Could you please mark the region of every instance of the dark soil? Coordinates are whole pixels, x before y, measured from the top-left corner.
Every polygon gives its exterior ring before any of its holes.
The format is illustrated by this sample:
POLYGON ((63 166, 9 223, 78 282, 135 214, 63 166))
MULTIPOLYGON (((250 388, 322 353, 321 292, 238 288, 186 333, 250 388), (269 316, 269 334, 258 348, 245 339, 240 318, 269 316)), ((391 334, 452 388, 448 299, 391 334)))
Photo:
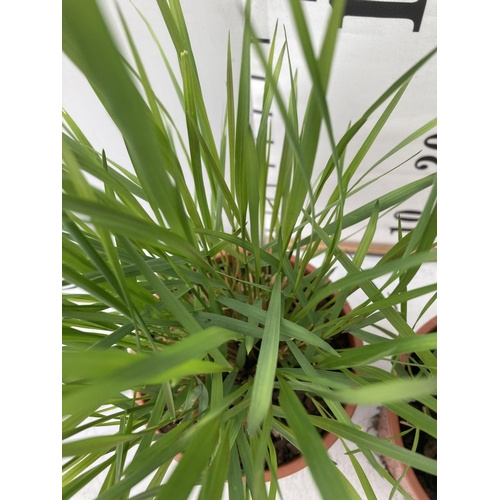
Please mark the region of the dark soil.
MULTIPOLYGON (((437 440, 433 437, 422 431, 420 431, 416 452, 437 460, 437 440)), ((420 483, 431 500, 437 500, 437 477, 417 469, 413 469, 420 483)), ((405 448, 412 450, 416 432, 413 430, 402 437, 405 448)), ((422 411, 422 405, 416 402, 410 403, 410 405, 419 410, 422 411)), ((405 431, 405 425, 404 420, 400 419, 401 430, 405 431)), ((436 412, 427 409, 433 418, 437 418, 436 412)))

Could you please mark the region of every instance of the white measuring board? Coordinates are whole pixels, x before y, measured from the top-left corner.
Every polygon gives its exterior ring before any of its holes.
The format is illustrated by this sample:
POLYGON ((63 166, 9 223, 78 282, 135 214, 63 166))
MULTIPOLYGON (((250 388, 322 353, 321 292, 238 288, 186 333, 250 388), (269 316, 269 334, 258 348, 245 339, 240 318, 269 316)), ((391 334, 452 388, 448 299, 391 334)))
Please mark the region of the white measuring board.
MULTIPOLYGON (((347 0, 328 90, 327 100, 332 118, 335 140, 339 140, 350 123, 357 121, 376 99, 402 75, 436 46, 436 0, 397 1, 347 0)), ((402 140, 436 116, 436 57, 432 57, 416 74, 370 151, 364 159, 358 173, 351 181, 351 186, 374 164, 402 140)), ((414 155, 410 160, 360 193, 347 199, 345 209, 346 213, 402 185, 437 171, 437 133, 434 129, 400 151, 366 175, 364 182, 372 180, 395 167, 414 155)), ((294 72, 298 71, 298 95, 299 119, 303 114, 311 87, 306 64, 299 45, 288 0, 254 0, 252 4, 252 19, 258 39, 253 43, 259 43, 265 51, 269 49, 275 26, 278 21, 277 52, 285 41, 285 28, 294 72)), ((371 253, 383 253, 397 241, 398 218, 401 217, 403 232, 414 228, 430 190, 425 190, 382 217, 378 224, 371 253)), ((329 0, 303 0, 302 4, 307 18, 314 47, 319 52, 331 7, 329 0)), ((267 197, 272 202, 278 174, 277 170, 285 131, 276 105, 269 118, 272 131, 267 197)), ((255 51, 252 58, 252 87, 254 124, 258 125, 261 114, 265 72, 255 51)), ((352 141, 346 152, 345 169, 387 105, 389 99, 368 121, 352 141)), ((331 152, 326 134, 320 137, 314 173, 318 174, 327 162, 331 152)), ((363 224, 347 229, 343 234, 345 249, 355 248, 361 237, 357 232, 363 224)), ((319 201, 319 205, 324 207, 337 182, 334 174, 319 201)), ((284 97, 288 95, 290 87, 285 76, 280 82, 284 97)), ((289 70, 284 66, 282 76, 289 70)))

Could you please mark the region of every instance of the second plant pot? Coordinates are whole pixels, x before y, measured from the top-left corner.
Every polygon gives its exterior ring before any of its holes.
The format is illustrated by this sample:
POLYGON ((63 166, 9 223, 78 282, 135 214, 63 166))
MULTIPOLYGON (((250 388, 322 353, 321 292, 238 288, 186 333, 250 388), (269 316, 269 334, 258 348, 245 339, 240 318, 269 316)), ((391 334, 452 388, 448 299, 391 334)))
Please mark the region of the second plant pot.
MULTIPOLYGON (((379 438, 388 439, 394 436, 399 436, 392 439, 391 442, 399 446, 404 447, 403 438, 398 435, 402 432, 399 416, 383 406, 380 412, 378 431, 379 438)), ((401 487, 410 495, 413 500, 436 500, 438 495, 432 490, 436 489, 430 485, 425 488, 417 476, 414 469, 410 467, 403 478, 400 483, 401 487)), ((401 477, 405 470, 406 465, 394 459, 387 457, 383 457, 384 462, 392 477, 397 480, 401 477)), ((422 335, 437 331, 437 316, 436 316, 423 325, 416 333, 422 335)), ((437 456, 437 441, 436 443, 436 458, 437 456)), ((403 354, 402 359, 406 359, 403 354)))

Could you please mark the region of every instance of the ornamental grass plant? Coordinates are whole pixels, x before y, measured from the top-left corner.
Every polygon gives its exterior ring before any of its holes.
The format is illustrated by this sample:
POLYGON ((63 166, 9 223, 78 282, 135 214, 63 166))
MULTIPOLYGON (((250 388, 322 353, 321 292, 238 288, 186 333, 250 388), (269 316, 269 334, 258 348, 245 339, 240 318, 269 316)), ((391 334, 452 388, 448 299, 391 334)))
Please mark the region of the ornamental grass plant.
MULTIPOLYGON (((327 454, 317 429, 328 431, 354 444, 349 456, 367 499, 377 498, 357 458, 361 453, 386 480, 398 487, 376 457, 381 454, 436 475, 436 461, 373 436, 353 423, 342 405, 385 405, 431 436, 436 434, 435 420, 408 405, 413 400, 432 401, 436 391, 436 335, 417 336, 406 315, 408 301, 429 295, 423 314, 436 298, 436 283, 414 289, 411 283, 423 264, 436 261, 436 175, 401 186, 346 213, 345 200, 368 187, 374 180, 354 184, 352 179, 417 71, 434 55, 435 50, 409 69, 344 132, 334 131, 326 96, 344 2, 334 2, 321 48, 315 54, 300 1, 289 0, 311 81, 310 97, 303 115, 298 112, 296 82, 286 43, 278 47, 275 31, 268 55, 254 44, 249 2, 246 8, 240 67, 233 68, 230 39, 227 46, 226 103, 222 140, 217 145, 210 121, 180 0, 156 0, 178 58, 164 61, 185 115, 182 123, 172 121, 167 104, 159 101, 123 16, 122 21, 132 56, 129 60, 121 53, 95 0, 63 0, 63 52, 81 70, 124 139, 133 171, 94 149, 72 117, 65 111, 62 142, 63 348, 63 498, 71 498, 103 471, 106 475, 97 500, 186 499, 197 486, 200 500, 220 499, 226 482, 230 500, 279 498, 276 451, 271 436, 282 436, 302 452, 322 498, 351 499, 362 498, 327 454), (416 228, 404 235, 372 269, 361 268, 381 216, 423 190, 429 194, 416 228), (272 212, 266 215, 266 187, 269 171, 268 143, 272 135, 267 118, 274 105, 286 127, 272 212), (263 111, 257 127, 250 124, 250 55, 252 45, 266 70, 263 111), (398 363, 400 353, 417 353, 425 368, 417 378, 373 366, 382 359, 398 363), (313 174, 320 132, 326 131, 332 153, 317 177, 313 174), (346 230, 360 223, 365 224, 356 253, 348 254, 340 248, 346 230), (335 349, 335 339, 347 333, 365 342, 361 347, 335 349), (342 309, 351 295, 360 289, 366 299, 350 311, 342 309), (304 392, 317 408, 317 415, 308 414, 297 395, 304 392), (346 151, 359 133, 365 138, 361 146, 347 162, 346 151), (328 279, 334 267, 344 268, 346 276, 332 282, 328 279), (278 84, 285 78, 292 90, 285 96, 278 84), (333 184, 326 206, 317 200, 333 184), (89 429, 107 430, 106 435, 88 437, 89 429), (365 123, 378 112, 380 116, 369 130, 365 123), (321 254, 321 264, 311 271, 310 262, 321 254), (147 477, 142 493, 130 492, 147 477), (270 479, 266 487, 264 471, 269 469, 270 479), (382 287, 373 283, 383 277, 382 287)), ((393 155, 436 126, 432 119, 386 153, 372 169, 391 162, 393 155)))

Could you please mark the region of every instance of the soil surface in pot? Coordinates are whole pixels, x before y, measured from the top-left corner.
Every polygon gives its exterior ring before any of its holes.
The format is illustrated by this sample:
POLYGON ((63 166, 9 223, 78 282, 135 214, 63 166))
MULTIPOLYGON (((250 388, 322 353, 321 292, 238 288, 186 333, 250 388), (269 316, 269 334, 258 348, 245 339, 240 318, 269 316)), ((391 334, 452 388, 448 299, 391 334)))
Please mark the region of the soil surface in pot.
MULTIPOLYGON (((430 458, 437 460, 437 439, 420 430, 418 444, 416 450, 417 453, 422 454, 430 458)), ((437 477, 414 468, 414 471, 420 483, 431 500, 437 500, 437 477)), ((411 450, 414 442, 416 431, 412 430, 402 437, 405 448, 411 450)), ((409 405, 422 412, 422 405, 417 402, 410 402, 409 405)), ((401 431, 404 431, 406 427, 404 420, 400 418, 401 431)), ((433 418, 437 418, 436 413, 431 410, 427 409, 426 410, 433 418)))

